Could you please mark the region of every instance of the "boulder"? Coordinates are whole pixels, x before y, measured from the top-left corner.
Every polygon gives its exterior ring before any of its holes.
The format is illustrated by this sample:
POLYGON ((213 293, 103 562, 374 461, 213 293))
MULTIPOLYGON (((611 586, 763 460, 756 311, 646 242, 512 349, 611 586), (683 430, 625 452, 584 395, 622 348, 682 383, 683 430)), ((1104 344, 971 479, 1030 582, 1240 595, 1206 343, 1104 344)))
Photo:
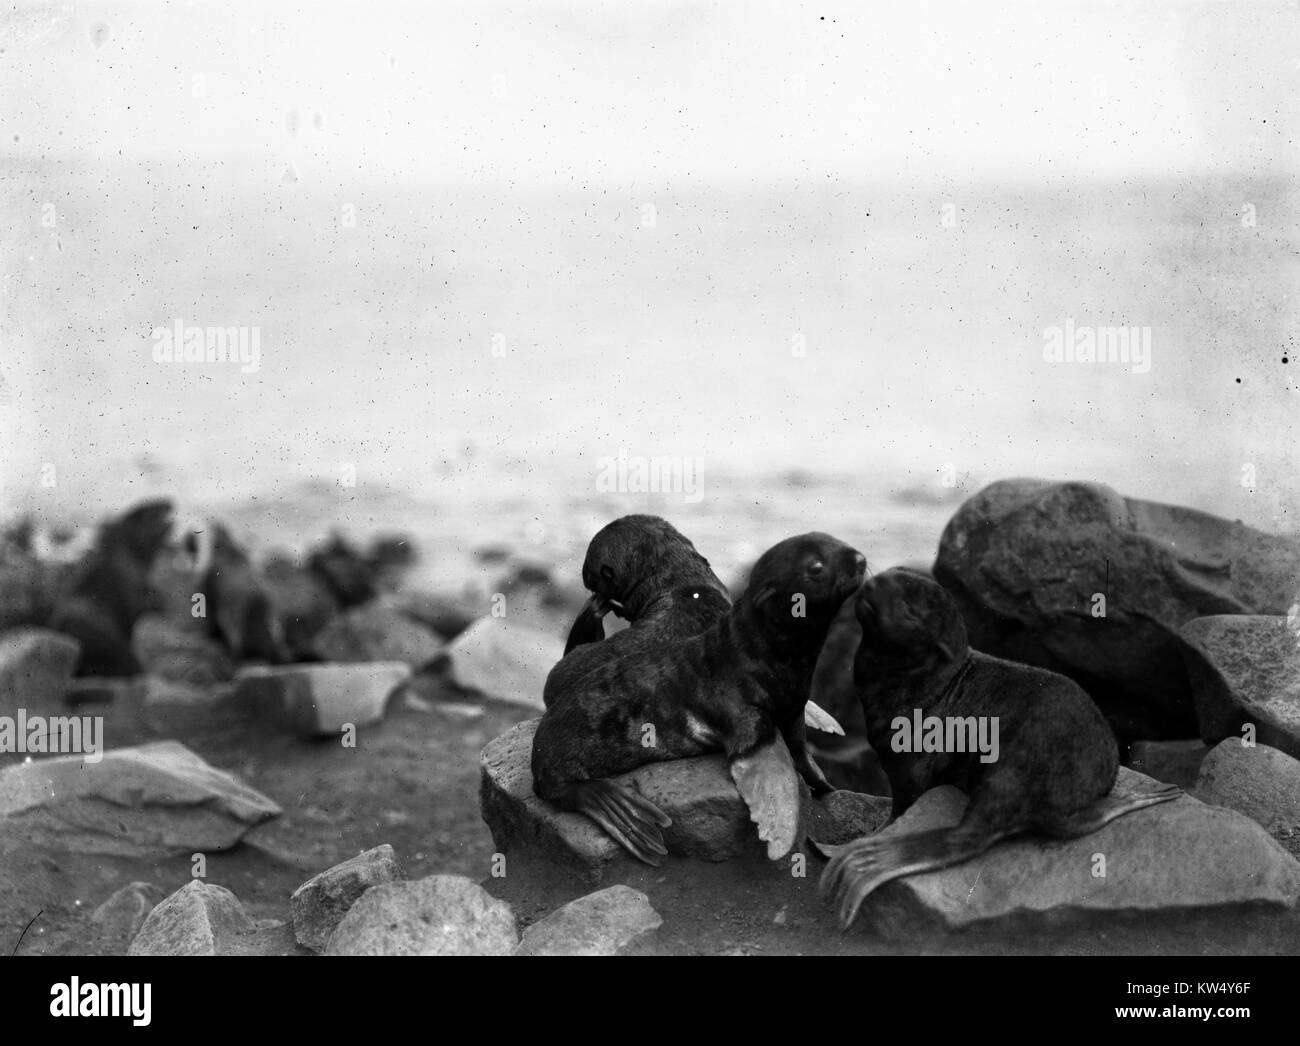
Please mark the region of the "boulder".
POLYGON ((383 844, 319 873, 300 886, 290 898, 294 935, 299 943, 315 951, 322 949, 339 922, 360 896, 375 885, 402 880, 404 875, 389 844, 383 844))
POLYGON ((1192 688, 1202 739, 1213 744, 1230 737, 1242 738, 1242 727, 1249 722, 1256 727, 1255 740, 1300 758, 1300 636, 1288 626, 1288 619, 1281 616, 1219 616, 1199 618, 1186 624, 1180 633, 1185 641, 1184 658, 1192 688))
POLYGON ((519 942, 514 916, 508 904, 491 896, 465 876, 435 875, 415 881, 394 882, 372 886, 353 904, 329 938, 323 954, 336 955, 511 955, 519 942))
POLYGON ((892 798, 839 789, 809 803, 808 834, 816 842, 829 845, 838 845, 876 832, 888 822, 892 811, 892 798))
POLYGON ((1300 590, 1300 539, 1272 535, 1195 510, 1126 498, 1102 484, 1019 479, 993 483, 963 504, 944 530, 933 574, 954 595, 963 613, 972 646, 988 653, 1052 669, 1074 678, 1092 694, 1122 740, 1195 737, 1198 728, 1178 630, 1193 618, 1219 614, 1283 614, 1300 590))
MULTIPOLYGON (((962 930, 977 926, 1019 930, 1082 924, 1113 916, 1180 916, 1199 911, 1270 906, 1285 910, 1300 900, 1300 865, 1249 817, 1186 796, 1123 816, 1088 836, 1064 842, 1026 835, 999 843, 979 858, 956 866, 888 882, 864 901, 860 923, 891 940, 914 941, 922 934, 962 930), (1104 856, 1104 876, 1095 875, 1104 856)), ((966 809, 966 795, 946 785, 925 793, 902 817, 879 835, 886 838, 956 825, 966 809)), ((1154 785, 1150 779, 1121 767, 1117 789, 1154 785)))
POLYGON ((444 642, 428 628, 393 608, 373 602, 341 614, 324 627, 312 640, 312 650, 321 660, 329 662, 404 662, 413 669, 418 669, 433 659, 443 648, 444 642))
POLYGON ((109 751, 95 764, 74 755, 45 759, 0 769, 0 832, 31 844, 69 852, 152 858, 234 847, 247 830, 281 813, 278 805, 228 774, 211 766, 178 742, 166 741, 109 751))
POLYGON ((388 605, 410 618, 432 630, 445 639, 452 639, 464 632, 481 614, 483 607, 468 599, 422 591, 404 591, 388 597, 388 605))
POLYGON ((144 673, 200 687, 230 680, 234 674, 234 666, 224 647, 198 630, 180 626, 173 620, 160 614, 146 614, 137 621, 132 636, 132 650, 144 673))
POLYGON ((390 695, 410 677, 410 668, 401 661, 355 664, 306 664, 272 667, 259 666, 242 669, 236 679, 235 701, 252 717, 305 737, 336 735, 348 724, 358 727, 382 720, 390 695))
POLYGON ((19 708, 24 708, 30 713, 46 714, 62 710, 80 654, 80 644, 68 637, 44 628, 26 627, 0 634, 0 716, 14 716, 19 708))
POLYGON ((1260 824, 1294 856, 1300 859, 1300 762, 1280 751, 1262 744, 1247 746, 1238 739, 1229 738, 1214 747, 1202 763, 1196 794, 1204 802, 1238 811, 1260 824))
POLYGON ((652 942, 663 921, 645 894, 625 885, 615 885, 572 901, 525 930, 515 954, 546 956, 613 956, 631 951, 652 942))
POLYGON ((224 887, 208 884, 199 879, 193 879, 151 911, 129 948, 128 954, 134 956, 208 956, 228 954, 235 950, 235 938, 255 932, 256 927, 235 895, 224 887))
POLYGON ((1198 739, 1178 741, 1139 741, 1132 744, 1129 750, 1128 766, 1133 770, 1157 780, 1177 785, 1187 791, 1192 790, 1196 784, 1202 762, 1210 749, 1204 742, 1198 739))
POLYGON ((485 696, 544 711, 542 695, 545 681, 550 670, 563 655, 563 641, 554 635, 500 618, 485 617, 478 620, 450 643, 435 663, 445 670, 453 683, 464 689, 477 691, 485 696))

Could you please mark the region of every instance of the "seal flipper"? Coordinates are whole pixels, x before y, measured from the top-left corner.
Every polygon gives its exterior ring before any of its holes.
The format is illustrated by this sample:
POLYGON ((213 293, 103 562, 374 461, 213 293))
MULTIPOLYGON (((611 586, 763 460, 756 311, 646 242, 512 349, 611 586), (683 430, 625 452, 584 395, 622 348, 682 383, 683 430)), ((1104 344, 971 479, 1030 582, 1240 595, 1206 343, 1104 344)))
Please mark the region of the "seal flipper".
POLYGON ((605 638, 603 623, 605 608, 599 597, 592 595, 585 604, 575 619, 568 635, 564 651, 565 656, 578 646, 601 641, 605 638))
POLYGON ((661 863, 657 858, 668 854, 659 828, 671 826, 671 819, 645 798, 609 780, 597 779, 574 784, 569 797, 571 808, 587 816, 639 860, 656 867, 661 863))
POLYGON ((758 837, 767 844, 768 857, 773 860, 783 857, 793 849, 797 839, 800 813, 798 780, 789 750, 784 739, 778 734, 772 741, 757 748, 746 756, 733 758, 730 762, 730 770, 741 796, 748 806, 751 818, 758 827, 758 837))
POLYGON ((803 719, 806 726, 823 732, 841 736, 845 736, 845 731, 835 718, 809 699, 805 706, 803 719))
POLYGON ((1154 787, 1144 787, 1132 790, 1123 790, 1118 787, 1089 806, 1072 814, 1059 817, 1053 822, 1042 826, 1044 833, 1056 838, 1070 839, 1088 835, 1117 818, 1144 808, 1179 798, 1185 794, 1181 788, 1172 784, 1158 784, 1154 787))

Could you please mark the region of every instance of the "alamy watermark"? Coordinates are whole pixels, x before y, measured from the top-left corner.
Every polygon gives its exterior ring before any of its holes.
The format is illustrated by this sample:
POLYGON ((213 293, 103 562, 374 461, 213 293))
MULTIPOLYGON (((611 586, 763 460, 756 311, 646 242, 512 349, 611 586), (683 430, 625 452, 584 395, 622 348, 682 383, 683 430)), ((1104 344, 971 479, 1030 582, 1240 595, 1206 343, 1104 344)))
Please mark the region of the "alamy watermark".
POLYGON ((999 750, 999 717, 975 716, 927 716, 917 707, 911 717, 900 715, 891 720, 892 737, 890 743, 892 751, 901 753, 980 753, 980 762, 991 763, 997 761, 999 750))
POLYGON ((1076 326, 1072 318, 1067 317, 1063 327, 1053 326, 1044 329, 1043 359, 1050 363, 1130 363, 1133 373, 1148 373, 1151 366, 1152 331, 1150 327, 1076 326))
POLYGON ((156 327, 150 332, 153 340, 152 357, 158 363, 238 363, 243 374, 256 373, 260 367, 260 328, 243 326, 234 327, 186 325, 184 319, 176 318, 170 327, 156 327))
POLYGON ((18 708, 16 716, 0 716, 0 754, 81 754, 86 763, 98 763, 103 757, 103 716, 28 716, 25 708, 18 708))
POLYGON ((671 493, 683 495, 684 501, 690 504, 698 503, 703 498, 703 462, 701 458, 667 456, 649 457, 628 454, 627 449, 621 448, 616 456, 606 456, 597 460, 596 490, 603 493, 671 493))

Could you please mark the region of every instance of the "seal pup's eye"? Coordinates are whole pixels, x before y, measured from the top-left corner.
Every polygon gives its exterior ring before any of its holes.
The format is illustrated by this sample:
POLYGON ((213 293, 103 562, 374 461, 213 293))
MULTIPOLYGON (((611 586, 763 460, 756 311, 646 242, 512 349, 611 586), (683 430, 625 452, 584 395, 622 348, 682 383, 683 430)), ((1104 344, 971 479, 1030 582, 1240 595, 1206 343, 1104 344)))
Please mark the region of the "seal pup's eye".
POLYGON ((825 566, 823 562, 819 560, 813 560, 807 567, 807 573, 811 576, 818 576, 824 572, 825 566))
POLYGON ((607 565, 602 565, 600 569, 600 576, 607 581, 613 581, 615 576, 612 568, 607 565))

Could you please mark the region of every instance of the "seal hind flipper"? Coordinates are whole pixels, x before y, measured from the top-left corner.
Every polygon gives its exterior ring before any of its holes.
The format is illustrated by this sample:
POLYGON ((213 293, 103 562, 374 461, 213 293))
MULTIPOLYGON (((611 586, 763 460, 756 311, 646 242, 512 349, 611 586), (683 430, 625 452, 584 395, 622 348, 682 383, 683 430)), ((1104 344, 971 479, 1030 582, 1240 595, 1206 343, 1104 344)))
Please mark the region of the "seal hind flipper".
POLYGON ((671 826, 671 819, 645 798, 609 780, 597 779, 576 784, 572 790, 572 808, 588 817, 639 860, 656 867, 660 864, 658 857, 668 855, 659 828, 671 826))
POLYGON ((605 636, 603 625, 603 610, 595 596, 586 602, 574 621, 568 635, 564 651, 565 656, 578 646, 604 640, 605 636))
POLYGON ((793 849, 797 838, 800 812, 798 780, 789 750, 784 739, 778 735, 774 740, 755 749, 747 756, 733 758, 730 763, 732 777, 750 812, 751 820, 757 825, 759 838, 765 842, 769 859, 775 860, 783 857, 793 849))
POLYGON ((1160 784, 1156 787, 1136 789, 1132 791, 1115 790, 1081 810, 1060 816, 1051 823, 1042 826, 1043 831, 1055 838, 1070 839, 1088 835, 1121 816, 1155 805, 1176 799, 1186 794, 1178 786, 1170 784, 1160 784))
POLYGON ((819 731, 841 736, 846 736, 843 728, 835 718, 815 703, 810 700, 805 704, 804 719, 805 725, 819 731))

